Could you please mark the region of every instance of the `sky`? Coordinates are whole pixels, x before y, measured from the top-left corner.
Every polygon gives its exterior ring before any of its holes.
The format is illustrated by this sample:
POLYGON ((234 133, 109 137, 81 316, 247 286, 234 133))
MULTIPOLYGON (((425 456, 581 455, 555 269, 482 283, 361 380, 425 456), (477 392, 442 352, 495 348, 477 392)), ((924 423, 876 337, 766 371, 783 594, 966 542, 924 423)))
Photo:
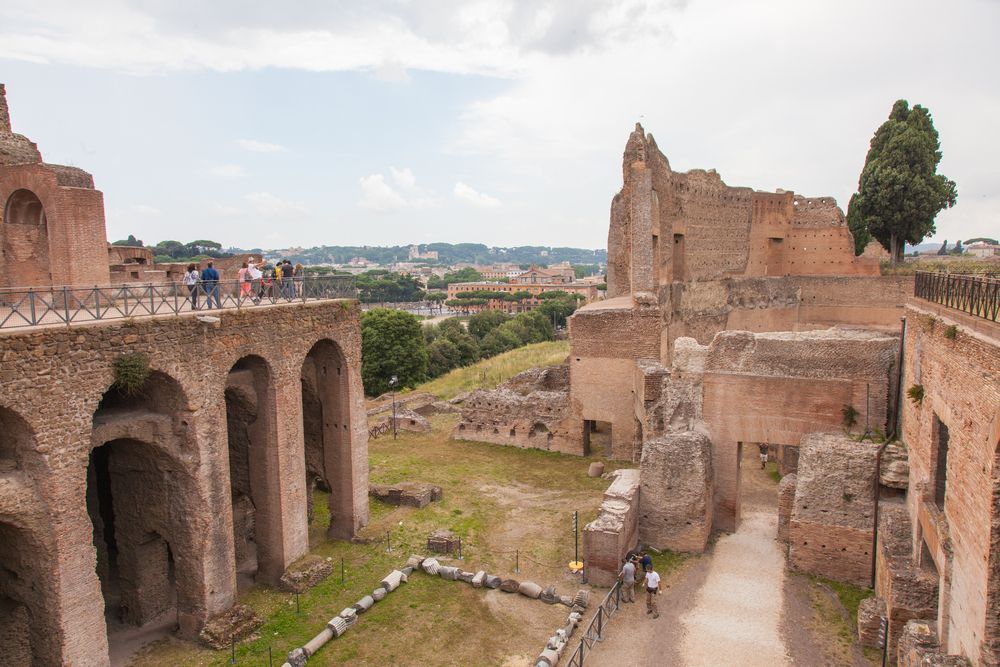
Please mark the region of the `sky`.
POLYGON ((277 248, 320 245, 388 245, 435 242, 606 247, 611 196, 621 187, 621 153, 636 121, 652 133, 674 169, 715 168, 727 184, 834 198, 845 208, 858 180, 871 136, 899 97, 930 108, 942 142, 941 172, 958 183, 958 205, 938 215, 936 240, 1000 235, 1000 38, 1000 1, 838 0, 364 0, 289 0, 281 3, 238 0, 5 0, 0 5, 0 82, 6 84, 14 130, 36 141, 46 161, 84 167, 104 193, 109 239, 135 235, 144 241, 213 239, 227 246, 277 248))

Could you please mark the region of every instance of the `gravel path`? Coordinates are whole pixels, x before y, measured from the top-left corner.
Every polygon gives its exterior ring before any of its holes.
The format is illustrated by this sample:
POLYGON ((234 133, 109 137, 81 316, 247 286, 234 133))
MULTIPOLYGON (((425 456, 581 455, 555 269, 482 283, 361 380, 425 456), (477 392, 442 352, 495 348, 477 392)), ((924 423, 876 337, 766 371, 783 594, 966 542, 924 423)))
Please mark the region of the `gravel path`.
MULTIPOLYGON (((644 598, 637 593, 637 604, 627 606, 612 620, 607 636, 589 655, 587 663, 602 667, 662 666, 679 667, 711 667, 735 665, 742 667, 781 667, 793 664, 783 632, 786 585, 785 559, 775 538, 777 526, 776 486, 756 464, 756 448, 744 461, 742 498, 743 520, 736 533, 721 536, 706 555, 692 562, 671 577, 659 599, 660 619, 653 619, 645 614, 644 598)), ((796 664, 822 664, 819 660, 807 659, 796 664)))

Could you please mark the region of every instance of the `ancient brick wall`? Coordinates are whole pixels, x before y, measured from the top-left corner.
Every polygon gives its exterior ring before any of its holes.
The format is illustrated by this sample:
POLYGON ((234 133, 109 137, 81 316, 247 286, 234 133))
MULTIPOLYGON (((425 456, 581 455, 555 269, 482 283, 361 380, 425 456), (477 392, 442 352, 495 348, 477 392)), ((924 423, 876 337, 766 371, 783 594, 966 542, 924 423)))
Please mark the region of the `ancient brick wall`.
POLYGON ((884 429, 898 344, 895 338, 874 332, 832 329, 812 332, 755 334, 737 331, 719 333, 708 348, 704 367, 703 390, 703 414, 714 444, 716 528, 734 530, 738 521, 738 455, 741 443, 765 443, 796 446, 807 433, 842 429, 844 406, 853 406, 859 415, 855 428, 863 431, 865 423, 884 429))
POLYGON ((583 555, 588 583, 600 586, 611 586, 615 581, 628 551, 637 547, 638 539, 638 518, 640 502, 640 477, 638 469, 620 469, 614 473, 614 481, 606 491, 596 519, 583 528, 583 555))
POLYGON ((978 664, 1000 664, 1000 463, 997 458, 1000 428, 1000 325, 914 298, 907 310, 903 388, 922 387, 923 400, 902 400, 902 436, 908 447, 910 479, 907 505, 914 527, 911 546, 914 558, 926 552, 940 576, 939 623, 937 631, 947 652, 965 654, 978 664), (943 470, 945 476, 943 512, 935 500, 936 483, 943 470), (938 450, 943 440, 948 444, 944 467, 938 468, 938 450))
POLYGON ((712 443, 701 425, 697 430, 667 434, 644 442, 641 461, 640 524, 640 536, 643 543, 661 549, 700 553, 705 549, 713 524, 713 494, 712 443))
POLYGON ((778 540, 787 543, 789 540, 789 527, 794 506, 797 480, 797 475, 793 473, 782 477, 778 486, 778 530, 777 534, 778 540))
MULTIPOLYGON (((130 469, 128 480, 146 479, 149 493, 169 493, 169 503, 137 502, 136 506, 161 505, 177 517, 140 512, 129 525, 150 527, 170 544, 177 570, 177 590, 181 633, 192 637, 207 617, 234 604, 236 576, 228 449, 225 392, 231 369, 242 359, 259 359, 271 381, 263 390, 273 406, 265 472, 271 476, 269 503, 257 511, 271 514, 258 525, 277 526, 276 534, 264 536, 258 527, 257 541, 269 538, 285 566, 304 553, 308 547, 301 377, 304 359, 318 341, 328 340, 342 352, 345 367, 329 370, 346 373, 346 409, 337 428, 345 437, 341 470, 326 470, 340 488, 343 503, 330 509, 349 534, 367 522, 367 434, 360 371, 360 329, 356 304, 334 301, 217 312, 218 322, 202 322, 194 315, 133 320, 0 333, 0 380, 5 388, 0 414, 5 423, 23 423, 13 444, 0 447, 0 472, 0 524, 27 525, 41 555, 33 584, 45 597, 44 614, 36 616, 64 665, 107 665, 107 642, 94 536, 97 527, 88 512, 87 492, 91 450, 109 441, 129 445, 110 461, 113 480, 120 465, 130 469), (170 402, 143 393, 117 407, 110 402, 114 360, 125 353, 144 354, 170 402), (165 488, 159 483, 165 470, 174 471, 178 484, 165 488), (44 531, 32 517, 45 512, 44 531), (18 491, 30 483, 31 495, 18 491)), ((154 595, 142 598, 142 604, 155 603, 154 595)))
POLYGON ((873 553, 875 463, 878 445, 868 440, 861 442, 843 433, 809 434, 802 441, 795 485, 795 496, 788 527, 789 561, 794 568, 836 580, 863 586, 870 584, 873 553))

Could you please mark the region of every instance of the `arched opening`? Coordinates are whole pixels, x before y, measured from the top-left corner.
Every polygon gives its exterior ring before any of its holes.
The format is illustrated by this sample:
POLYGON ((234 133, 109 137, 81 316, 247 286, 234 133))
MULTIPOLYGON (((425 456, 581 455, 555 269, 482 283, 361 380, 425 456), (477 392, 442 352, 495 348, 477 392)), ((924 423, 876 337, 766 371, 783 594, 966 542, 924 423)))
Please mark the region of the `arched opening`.
MULTIPOLYGON (((347 363, 338 345, 331 340, 325 339, 314 344, 303 362, 301 373, 307 488, 310 493, 311 522, 322 528, 325 511, 321 509, 324 499, 329 515, 325 528, 327 536, 346 540, 354 536, 354 521, 350 420, 349 415, 349 380, 347 363), (319 505, 313 501, 314 493, 319 505)), ((320 535, 319 531, 310 530, 313 540, 320 535)))
POLYGON ((33 451, 33 435, 29 426, 20 416, 8 409, 0 407, 0 474, 23 469, 25 465, 24 458, 28 452, 33 451))
POLYGON ((271 371, 265 361, 256 355, 239 359, 229 372, 225 391, 231 495, 236 568, 238 589, 242 590, 256 582, 277 583, 283 570, 279 488, 277 479, 278 469, 275 394, 271 371))
POLYGON ((50 250, 45 210, 39 198, 32 191, 20 189, 12 193, 5 204, 2 229, 2 265, 3 281, 7 287, 45 285, 51 285, 50 250))
POLYGON ((97 558, 96 570, 101 584, 112 664, 123 663, 137 647, 175 631, 184 617, 197 616, 201 581, 198 571, 197 522, 192 519, 204 510, 196 485, 182 461, 189 447, 183 414, 188 404, 177 381, 162 373, 152 371, 138 392, 130 394, 114 386, 105 393, 93 417, 92 448, 87 471, 86 507, 93 526, 93 541, 97 558))
POLYGON ((45 625, 42 620, 45 609, 40 593, 40 583, 34 566, 38 556, 37 548, 27 532, 9 523, 0 522, 0 644, 3 648, 3 664, 18 665, 50 664, 40 650, 44 643, 45 625))

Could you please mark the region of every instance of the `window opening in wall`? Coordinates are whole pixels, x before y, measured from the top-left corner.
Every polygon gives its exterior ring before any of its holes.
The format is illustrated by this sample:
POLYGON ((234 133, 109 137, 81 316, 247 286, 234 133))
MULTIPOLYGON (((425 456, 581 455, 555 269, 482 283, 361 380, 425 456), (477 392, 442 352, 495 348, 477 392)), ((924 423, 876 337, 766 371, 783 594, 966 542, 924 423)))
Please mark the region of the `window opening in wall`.
POLYGON ((596 420, 584 420, 584 455, 598 454, 603 456, 612 457, 612 423, 596 420))
POLYGON ((935 504, 939 509, 944 510, 947 476, 947 464, 949 441, 949 429, 935 413, 934 420, 933 433, 935 456, 936 460, 933 479, 935 504))

